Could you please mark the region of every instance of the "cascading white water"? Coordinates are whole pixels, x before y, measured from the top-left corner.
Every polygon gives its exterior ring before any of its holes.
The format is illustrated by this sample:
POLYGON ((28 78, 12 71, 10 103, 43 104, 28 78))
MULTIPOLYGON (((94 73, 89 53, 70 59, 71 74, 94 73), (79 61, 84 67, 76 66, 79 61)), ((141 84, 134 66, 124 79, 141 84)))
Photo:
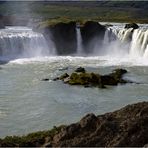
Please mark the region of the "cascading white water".
POLYGON ((50 55, 50 50, 43 35, 39 33, 33 32, 32 29, 30 29, 26 27, 6 27, 5 29, 1 29, 0 32, 0 56, 3 57, 11 57, 11 58, 15 56, 16 57, 30 57, 41 56, 50 55))
POLYGON ((131 28, 129 29, 121 29, 117 30, 119 29, 113 30, 113 31, 120 41, 125 42, 125 41, 129 41, 132 35, 133 29, 131 28))
MULTIPOLYGON (((148 30, 144 27, 143 29, 142 27, 138 29, 134 29, 130 28, 131 29, 124 29, 119 27, 113 28, 115 27, 108 27, 105 34, 105 38, 104 42, 105 44, 105 48, 109 47, 113 49, 112 50, 113 54, 115 50, 113 50, 114 48, 116 49, 116 53, 124 53, 120 51, 126 51, 129 56, 132 57, 148 57, 148 30), (111 38, 111 37, 114 37, 113 41, 111 38), (113 36, 116 36, 116 39, 115 37, 113 36), (113 45, 115 46, 112 46, 113 45)), ((111 53, 108 51, 107 49, 107 53, 111 53)))
POLYGON ((79 27, 76 28, 77 38, 77 54, 79 55, 83 54, 82 40, 81 32, 79 27))
POLYGON ((136 29, 133 34, 132 39, 130 53, 132 56, 146 56, 146 53, 145 53, 147 45, 148 45, 148 30, 144 30, 136 29))
POLYGON ((128 53, 129 44, 132 33, 132 29, 127 29, 129 30, 117 28, 107 28, 105 32, 104 41, 103 43, 103 47, 102 51, 104 52, 103 55, 120 56, 122 55, 126 56, 128 53))
MULTIPOLYGON (((48 45, 43 35, 39 33, 37 33, 26 27, 7 27, 4 29, 0 29, 0 57, 16 58, 33 57, 47 56, 56 54, 56 52, 54 44, 50 39, 49 37, 48 41, 48 45)), ((138 29, 123 29, 124 25, 119 24, 121 25, 117 25, 107 28, 107 29, 105 33, 104 40, 102 49, 99 48, 99 43, 97 43, 97 39, 93 40, 93 44, 96 44, 95 49, 90 49, 91 53, 90 54, 99 56, 103 55, 120 56, 141 57, 148 57, 148 32, 147 27, 141 27, 138 29)), ((83 56, 84 53, 87 54, 83 48, 82 42, 82 38, 80 28, 76 28, 77 38, 77 51, 76 55, 81 56, 83 56)))

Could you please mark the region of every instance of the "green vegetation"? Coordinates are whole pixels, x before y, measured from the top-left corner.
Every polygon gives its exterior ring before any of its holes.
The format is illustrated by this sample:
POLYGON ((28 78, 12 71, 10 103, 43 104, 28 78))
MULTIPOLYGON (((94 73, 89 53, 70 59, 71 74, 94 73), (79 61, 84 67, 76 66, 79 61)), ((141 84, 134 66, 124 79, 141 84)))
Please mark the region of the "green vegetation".
POLYGON ((63 126, 59 126, 61 127, 55 127, 51 130, 47 131, 41 131, 29 134, 26 136, 20 136, 22 137, 16 136, 8 136, 3 139, 0 139, 0 147, 29 147, 27 146, 32 147, 38 146, 36 147, 42 146, 46 143, 50 142, 55 134, 59 132, 63 126))
POLYGON ((29 17, 35 19, 47 20, 50 19, 52 23, 58 21, 62 18, 64 18, 64 22, 66 17, 67 18, 73 20, 90 20, 88 19, 100 21, 115 22, 129 22, 144 23, 148 23, 148 12, 147 14, 148 6, 148 2, 146 1, 97 1, 99 2, 94 1, 90 2, 86 1, 72 2, 68 1, 70 2, 9 2, 1 3, 0 6, 0 14, 8 15, 12 15, 18 17, 29 17))
POLYGON ((66 73, 57 78, 53 79, 56 80, 61 80, 65 83, 72 85, 81 85, 85 87, 93 87, 106 88, 105 84, 106 85, 110 85, 114 86, 120 84, 130 83, 132 82, 122 79, 122 76, 126 73, 128 72, 124 69, 116 69, 111 73, 107 75, 101 75, 97 73, 92 73, 86 72, 86 70, 82 67, 80 67, 76 69, 75 72, 71 73, 71 75, 70 75, 66 73))

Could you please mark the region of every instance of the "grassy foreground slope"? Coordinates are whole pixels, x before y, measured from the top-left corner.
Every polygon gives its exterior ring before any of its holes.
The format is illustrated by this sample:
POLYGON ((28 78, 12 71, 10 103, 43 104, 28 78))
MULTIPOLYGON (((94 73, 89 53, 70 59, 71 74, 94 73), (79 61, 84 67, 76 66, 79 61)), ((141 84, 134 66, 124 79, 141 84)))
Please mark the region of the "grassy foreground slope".
POLYGON ((76 19, 88 19, 101 21, 105 21, 112 22, 110 21, 123 22, 131 22, 144 23, 148 23, 148 1, 74 1, 61 1, 63 2, 57 1, 48 1, 26 2, 18 1, 20 2, 8 1, 10 2, 6 2, 0 3, 0 14, 7 15, 12 15, 18 17, 18 18, 23 16, 24 17, 36 19, 52 19, 64 17, 65 18, 76 19))

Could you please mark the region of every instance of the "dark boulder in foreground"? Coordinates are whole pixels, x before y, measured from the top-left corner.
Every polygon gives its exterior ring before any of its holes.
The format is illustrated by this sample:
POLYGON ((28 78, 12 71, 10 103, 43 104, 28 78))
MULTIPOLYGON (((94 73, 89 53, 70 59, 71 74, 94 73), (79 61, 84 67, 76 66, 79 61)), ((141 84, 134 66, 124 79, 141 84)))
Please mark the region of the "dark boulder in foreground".
POLYGON ((125 80, 121 77, 126 73, 127 73, 127 71, 123 69, 116 69, 111 73, 107 75, 101 75, 97 73, 92 73, 86 72, 86 70, 82 67, 80 67, 76 69, 75 72, 74 72, 70 75, 66 73, 57 78, 53 79, 56 80, 61 80, 65 83, 72 85, 81 85, 87 87, 96 87, 105 88, 105 85, 118 85, 120 83, 127 83, 129 82, 125 80))
POLYGON ((148 102, 143 102, 131 105, 127 105, 127 106, 116 111, 97 116, 91 113, 82 118, 79 122, 66 126, 54 127, 52 130, 33 133, 21 137, 17 136, 8 136, 4 139, 0 139, 0 147, 46 147, 44 146, 51 147, 142 147, 147 145, 148 143, 148 102))
POLYGON ((129 23, 131 24, 127 24, 126 23, 125 28, 130 29, 128 28, 138 29, 140 27, 135 23, 129 23))
POLYGON ((124 147, 142 147, 148 143, 148 102, 141 102, 143 103, 132 104, 134 105, 129 105, 121 109, 111 113, 107 113, 103 115, 96 116, 93 114, 89 114, 84 117, 78 122, 74 124, 72 124, 61 129, 61 130, 62 131, 55 135, 52 142, 52 146, 55 147, 124 147))

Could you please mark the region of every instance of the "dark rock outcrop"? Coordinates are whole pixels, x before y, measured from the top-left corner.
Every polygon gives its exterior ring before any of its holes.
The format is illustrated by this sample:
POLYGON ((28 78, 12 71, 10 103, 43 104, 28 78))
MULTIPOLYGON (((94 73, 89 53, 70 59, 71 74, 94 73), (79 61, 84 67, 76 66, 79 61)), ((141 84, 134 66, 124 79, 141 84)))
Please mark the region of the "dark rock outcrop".
POLYGON ((76 23, 74 22, 64 23, 60 22, 62 23, 58 23, 54 25, 51 25, 45 28, 45 30, 44 34, 48 42, 49 35, 50 37, 54 43, 56 47, 57 51, 57 54, 60 55, 66 55, 76 53, 77 45, 76 28, 76 23))
POLYGON ((120 83, 125 83, 129 82, 125 80, 121 77, 126 73, 127 73, 127 71, 123 69, 116 69, 111 73, 107 75, 101 75, 96 73, 92 73, 86 72, 86 70, 84 68, 80 67, 76 69, 75 72, 71 73, 71 75, 69 75, 66 73, 59 77, 54 79, 55 80, 61 80, 65 83, 72 85, 81 85, 87 87, 91 87, 91 86, 93 87, 106 88, 105 85, 118 85, 120 83))
POLYGON ((61 131, 53 137, 52 144, 53 147, 124 147, 142 147, 147 144, 148 140, 148 107, 148 102, 141 102, 143 103, 132 104, 134 105, 129 105, 121 109, 111 113, 107 113, 103 115, 96 116, 93 114, 89 114, 87 115, 78 122, 74 124, 72 124, 61 129, 61 131))
POLYGON ((85 73, 85 69, 83 67, 79 67, 74 71, 76 72, 80 72, 85 73))
POLYGON ((49 79, 47 78, 43 78, 42 81, 49 81, 49 79))
POLYGON ((140 27, 135 23, 128 23, 130 24, 126 24, 125 27, 125 28, 130 29, 128 28, 138 29, 140 27))
MULTIPOLYGON (((53 43, 55 44, 56 50, 58 55, 62 55, 75 54, 77 51, 77 35, 76 28, 78 27, 78 23, 74 22, 75 21, 61 22, 56 22, 52 23, 52 21, 46 22, 44 22, 35 27, 34 26, 34 31, 40 32, 43 33, 48 43, 48 40, 52 39, 53 43)), ((84 47, 86 53, 92 53, 92 49, 94 48, 96 41, 99 46, 97 47, 100 48, 101 48, 104 38, 106 27, 102 25, 97 22, 91 21, 87 21, 87 22, 80 26, 79 25, 82 38, 82 44, 84 47)))
POLYGON ((66 126, 54 127, 52 130, 33 133, 29 134, 25 136, 8 136, 4 139, 0 139, 0 147, 147 147, 148 139, 148 102, 142 102, 140 103, 132 104, 113 112, 112 112, 97 116, 91 113, 82 118, 79 122, 66 126))
POLYGON ((94 47, 96 42, 98 42, 99 47, 98 48, 100 47, 101 48, 104 37, 105 31, 105 29, 106 31, 105 26, 103 26, 97 22, 90 21, 86 22, 80 29, 81 29, 82 40, 84 48, 87 53, 91 52, 91 51, 94 47))
POLYGON ((3 20, 3 15, 0 14, 0 29, 6 28, 5 27, 3 20))
POLYGON ((124 69, 115 69, 113 72, 107 75, 105 75, 101 76, 101 81, 103 84, 104 85, 117 85, 119 83, 126 83, 129 81, 127 81, 123 79, 122 80, 122 76, 126 73, 128 72, 124 69))
POLYGON ((65 73, 59 77, 60 80, 64 80, 66 78, 70 76, 66 73, 65 73))

